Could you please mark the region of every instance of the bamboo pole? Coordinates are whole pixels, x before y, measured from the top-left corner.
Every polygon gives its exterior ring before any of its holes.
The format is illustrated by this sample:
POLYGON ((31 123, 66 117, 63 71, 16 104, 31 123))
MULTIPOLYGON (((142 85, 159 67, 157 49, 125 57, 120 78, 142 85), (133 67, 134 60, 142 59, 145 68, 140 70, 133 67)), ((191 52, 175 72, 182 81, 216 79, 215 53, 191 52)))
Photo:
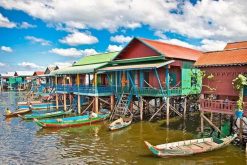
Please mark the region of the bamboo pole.
POLYGON ((204 111, 201 111, 201 116, 200 114, 201 120, 201 133, 204 133, 204 121, 203 117, 204 115, 204 111))

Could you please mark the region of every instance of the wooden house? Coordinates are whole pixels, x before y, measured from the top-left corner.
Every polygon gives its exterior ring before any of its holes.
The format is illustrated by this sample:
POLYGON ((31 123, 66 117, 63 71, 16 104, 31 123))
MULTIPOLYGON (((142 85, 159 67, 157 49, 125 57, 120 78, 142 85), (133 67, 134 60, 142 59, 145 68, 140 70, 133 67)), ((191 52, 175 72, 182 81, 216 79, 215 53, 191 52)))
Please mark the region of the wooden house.
POLYGON ((56 100, 58 106, 58 101, 60 96, 62 98, 66 109, 66 103, 68 99, 71 105, 76 103, 77 108, 73 109, 78 109, 78 113, 81 113, 81 104, 84 102, 85 98, 88 98, 90 102, 89 107, 92 106, 94 111, 98 113, 99 109, 100 102, 111 104, 111 108, 113 108, 114 101, 112 88, 109 83, 109 78, 107 74, 103 73, 97 73, 97 69, 98 69, 108 64, 111 60, 115 58, 118 52, 109 52, 111 53, 106 53, 87 56, 82 57, 79 61, 73 64, 73 66, 60 69, 51 72, 50 74, 55 75, 56 83, 56 100), (102 98, 107 98, 112 101, 106 101, 102 98))
POLYGON ((133 105, 138 101, 138 105, 141 121, 143 117, 143 109, 145 109, 144 104, 149 104, 149 100, 155 100, 155 103, 160 102, 160 107, 154 107, 157 112, 166 107, 167 117, 169 120, 169 109, 172 109, 177 114, 181 115, 175 108, 170 106, 170 98, 176 97, 180 97, 192 94, 196 94, 200 93, 201 87, 201 82, 198 78, 199 71, 192 66, 195 62, 202 54, 201 52, 196 50, 166 43, 142 38, 133 38, 127 45, 108 65, 98 70, 100 72, 110 73, 112 79, 111 86, 113 86, 114 94, 117 95, 119 105, 116 106, 116 111, 117 115, 122 115, 128 110, 133 109, 133 105))
MULTIPOLYGON (((220 114, 224 114, 233 115, 235 111, 239 93, 234 89, 232 82, 239 74, 247 74, 247 41, 243 41, 245 42, 240 42, 228 43, 224 49, 224 50, 203 53, 205 54, 199 58, 195 64, 196 67, 201 69, 205 74, 202 82, 203 86, 201 94, 200 104, 201 112, 208 112, 220 114)), ((247 111, 247 92, 245 88, 244 97, 244 110, 247 111)))

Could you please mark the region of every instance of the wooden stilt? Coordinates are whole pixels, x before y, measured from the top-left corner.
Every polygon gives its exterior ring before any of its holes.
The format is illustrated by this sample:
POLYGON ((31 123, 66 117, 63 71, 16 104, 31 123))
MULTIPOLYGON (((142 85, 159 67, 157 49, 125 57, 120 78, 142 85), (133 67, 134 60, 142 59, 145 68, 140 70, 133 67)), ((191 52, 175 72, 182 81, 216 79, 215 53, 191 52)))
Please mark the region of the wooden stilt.
POLYGON ((210 121, 213 121, 213 112, 211 112, 210 117, 210 121))
POLYGON ((185 97, 184 100, 184 115, 183 113, 184 117, 185 118, 186 118, 187 104, 187 97, 185 97))
POLYGON ((140 111, 140 119, 142 122, 143 118, 143 99, 144 98, 140 97, 140 103, 139 101, 140 111))
POLYGON ((58 106, 59 102, 58 101, 58 94, 56 92, 56 109, 57 111, 59 107, 58 106))
MULTIPOLYGON (((155 113, 149 120, 150 122, 154 117, 165 105, 165 102, 155 113)), ((169 123, 168 124, 169 126, 169 123)))
POLYGON ((98 115, 99 109, 99 97, 97 96, 95 96, 95 113, 97 113, 98 115))
POLYGON ((200 115, 201 119, 201 133, 204 133, 204 121, 203 117, 204 115, 204 111, 201 111, 201 117, 200 115))
POLYGON ((63 98, 64 100, 64 111, 66 111, 66 105, 67 107, 66 102, 66 95, 65 93, 63 98))
POLYGON ((201 113, 201 117, 207 121, 211 126, 221 134, 222 134, 221 130, 210 121, 205 115, 201 113))
POLYGON ((110 110, 113 111, 114 109, 115 102, 114 95, 111 95, 110 98, 111 103, 110 106, 110 110))
POLYGON ((166 121, 167 119, 166 123, 168 127, 169 125, 169 121, 170 111, 169 113, 170 107, 170 99, 168 96, 166 99, 166 121))
POLYGON ((240 143, 242 146, 243 142, 243 121, 240 117, 240 121, 239 134, 240 143))
POLYGON ((78 105, 78 113, 81 114, 81 106, 80 102, 81 104, 80 99, 80 95, 78 95, 78 103, 77 101, 78 105))

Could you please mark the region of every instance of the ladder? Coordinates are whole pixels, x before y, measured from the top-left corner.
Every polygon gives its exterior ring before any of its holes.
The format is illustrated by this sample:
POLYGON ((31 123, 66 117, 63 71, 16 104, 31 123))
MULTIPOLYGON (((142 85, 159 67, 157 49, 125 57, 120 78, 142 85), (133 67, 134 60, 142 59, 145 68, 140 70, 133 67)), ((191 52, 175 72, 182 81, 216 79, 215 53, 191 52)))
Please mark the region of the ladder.
POLYGON ((126 115, 127 111, 128 112, 130 104, 131 101, 133 96, 132 91, 131 89, 130 93, 125 93, 123 92, 119 98, 120 98, 118 102, 115 106, 114 110, 113 111, 110 119, 114 119, 114 118, 126 115))

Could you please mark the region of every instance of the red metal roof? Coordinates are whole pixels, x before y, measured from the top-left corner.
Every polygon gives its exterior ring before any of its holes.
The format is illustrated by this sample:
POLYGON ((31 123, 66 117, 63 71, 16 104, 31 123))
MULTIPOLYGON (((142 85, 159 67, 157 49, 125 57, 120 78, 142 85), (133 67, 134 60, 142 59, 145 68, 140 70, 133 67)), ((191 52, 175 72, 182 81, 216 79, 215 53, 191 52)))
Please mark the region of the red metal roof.
POLYGON ((196 61, 203 53, 197 50, 176 45, 166 43, 158 41, 146 39, 144 38, 138 38, 140 41, 156 50, 157 51, 162 54, 166 57, 174 59, 183 59, 187 60, 196 61))
POLYGON ((44 71, 35 71, 33 75, 33 76, 37 75, 35 76, 43 75, 44 73, 44 71))
POLYGON ((195 66, 212 66, 229 65, 246 64, 247 64, 247 48, 243 48, 239 49, 233 49, 225 50, 221 51, 207 52, 196 61, 195 66))
POLYGON ((243 48, 247 48, 247 41, 243 41, 239 42, 227 43, 226 48, 225 46, 224 50, 229 49, 234 49, 243 48))

